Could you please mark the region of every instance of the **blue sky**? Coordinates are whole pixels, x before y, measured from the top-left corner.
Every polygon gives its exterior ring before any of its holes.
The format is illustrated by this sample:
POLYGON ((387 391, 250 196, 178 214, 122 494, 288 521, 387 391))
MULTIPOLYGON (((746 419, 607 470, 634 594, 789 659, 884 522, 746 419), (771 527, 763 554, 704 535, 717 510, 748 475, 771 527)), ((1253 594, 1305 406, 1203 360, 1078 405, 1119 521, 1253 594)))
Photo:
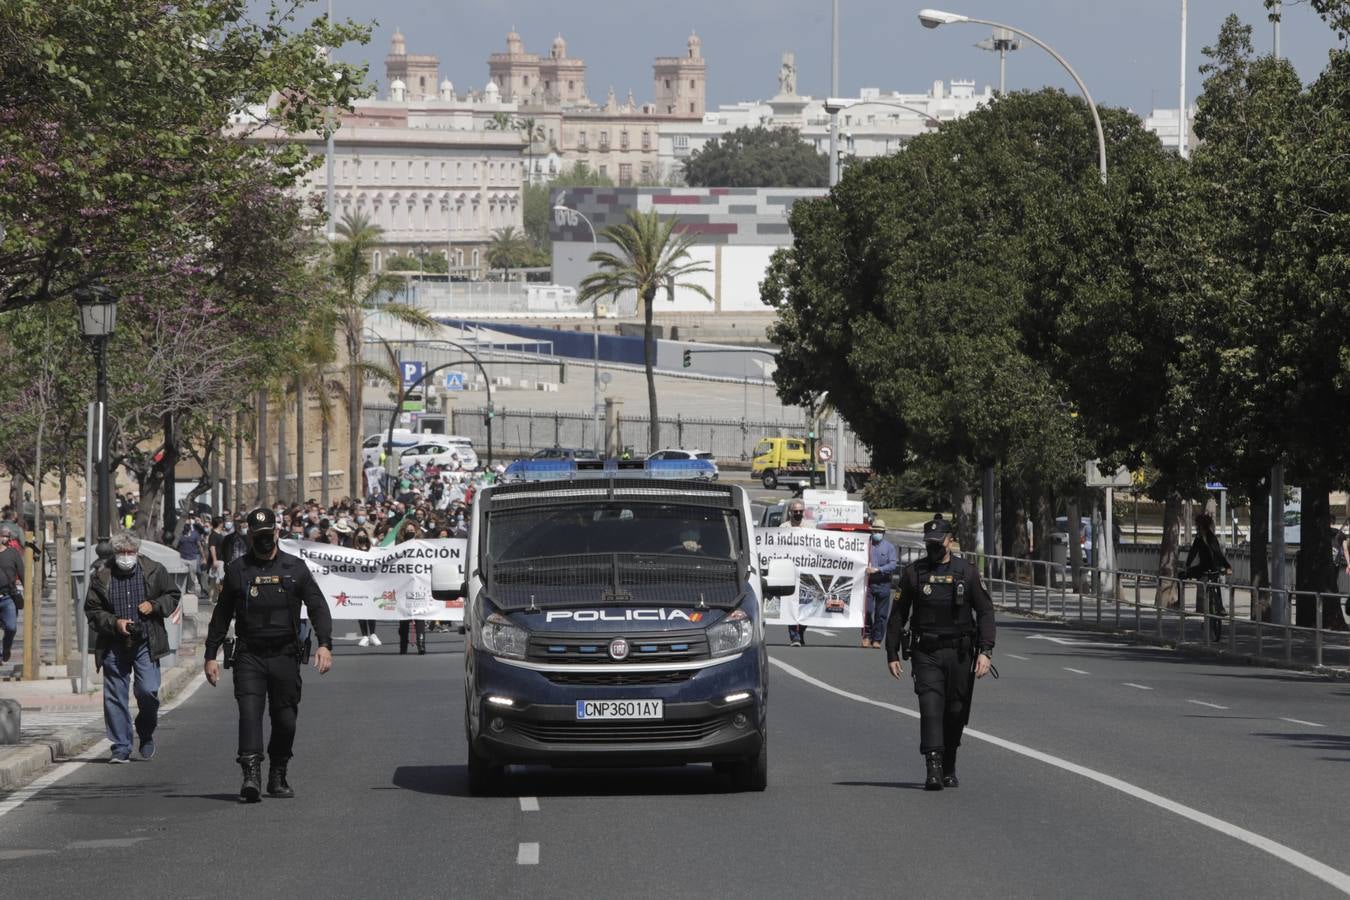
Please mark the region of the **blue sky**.
MULTIPOLYGON (((830 0, 429 0, 332 0, 335 16, 377 22, 370 46, 345 50, 343 58, 371 63, 371 77, 381 81, 390 36, 396 26, 407 36, 409 52, 438 54, 442 73, 461 91, 486 85, 486 54, 503 49, 505 35, 514 25, 530 51, 544 54, 559 31, 568 41, 569 54, 587 60, 589 96, 601 103, 612 84, 621 100, 632 87, 639 102, 651 98, 651 62, 656 55, 682 55, 691 29, 700 35, 709 65, 709 106, 773 95, 781 53, 796 52, 800 92, 824 96, 829 84, 830 0)), ((1129 107, 1145 115, 1152 106, 1176 108, 1178 96, 1180 0, 950 0, 949 10, 1015 25, 1051 44, 1076 67, 1099 103, 1129 107)), ((864 85, 920 93, 935 80, 974 79, 978 89, 997 83, 997 55, 973 47, 989 30, 972 24, 925 30, 916 19, 921 4, 890 0, 841 0, 840 91, 853 95, 864 85)), ((1257 51, 1270 52, 1273 34, 1260 0, 1189 0, 1188 93, 1193 99, 1200 89, 1201 48, 1213 42, 1223 18, 1232 11, 1254 26, 1257 51)), ((1336 38, 1303 0, 1286 0, 1281 46, 1307 82, 1322 69, 1336 38)), ((1008 61, 1008 89, 1034 89, 1048 85, 1074 90, 1072 83, 1048 54, 1026 43, 1008 61)), ((319 0, 307 9, 321 13, 327 0, 319 0)))

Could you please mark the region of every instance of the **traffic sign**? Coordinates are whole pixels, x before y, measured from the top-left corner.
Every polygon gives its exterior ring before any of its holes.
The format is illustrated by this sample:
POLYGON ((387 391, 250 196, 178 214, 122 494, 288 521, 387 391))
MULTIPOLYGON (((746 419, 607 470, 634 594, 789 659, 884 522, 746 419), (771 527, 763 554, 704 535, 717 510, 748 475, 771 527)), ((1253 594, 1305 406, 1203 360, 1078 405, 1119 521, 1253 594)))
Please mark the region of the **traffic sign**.
POLYGON ((423 376, 425 372, 425 363, 421 361, 402 361, 401 364, 403 383, 404 387, 408 387, 419 381, 423 376))
POLYGON ((446 373, 445 378, 445 389, 451 391, 461 391, 465 390, 466 373, 458 371, 451 371, 446 373))
POLYGON ((1103 473, 1096 460, 1088 460, 1085 466, 1085 481, 1087 487, 1119 487, 1126 488, 1132 485, 1131 474, 1127 467, 1122 466, 1110 473, 1103 473))
POLYGON ((833 451, 831 445, 824 443, 820 443, 817 448, 817 453, 818 461, 822 463, 827 463, 831 461, 833 456, 833 451))

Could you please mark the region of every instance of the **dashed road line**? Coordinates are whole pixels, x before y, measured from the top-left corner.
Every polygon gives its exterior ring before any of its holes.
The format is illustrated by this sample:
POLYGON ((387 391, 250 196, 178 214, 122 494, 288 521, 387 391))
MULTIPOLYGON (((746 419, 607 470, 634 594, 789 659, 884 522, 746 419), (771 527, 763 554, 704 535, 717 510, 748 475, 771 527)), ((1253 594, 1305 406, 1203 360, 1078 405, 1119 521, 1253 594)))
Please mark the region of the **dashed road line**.
POLYGON ((540 844, 536 842, 529 843, 520 843, 518 848, 517 865, 538 865, 540 856, 540 844))
POLYGON ((1281 717, 1281 720, 1289 723, 1311 727, 1320 728, 1326 727, 1325 725, 1318 723, 1292 718, 1281 717))
POLYGON ((1187 699, 1187 702, 1195 705, 1220 710, 1228 710, 1229 707, 1204 701, 1192 699, 1187 699))
POLYGON ((1004 654, 1011 658, 1023 661, 1029 661, 1030 658, 1014 654, 1004 654))
POLYGON ((520 808, 522 812, 538 812, 540 808, 538 798, 534 797, 519 797, 520 808))
POLYGON ((1077 674, 1082 675, 1090 675, 1090 673, 1086 671, 1074 668, 1068 667, 1063 667, 1064 670, 1077 674))
POLYGON ((1148 686, 1130 682, 1126 682, 1122 685, 1125 686, 1146 691, 1151 691, 1154 689, 1148 686))
MULTIPOLYGON (((1036 749, 973 729, 966 729, 965 736, 988 743, 1008 751, 1082 777, 1232 838, 1271 855, 1345 893, 1350 893, 1350 874, 1335 868, 1279 842, 1126 781, 1036 749)), ((843 698, 899 713, 913 719, 920 719, 918 711, 870 698, 833 686, 771 656, 770 663, 793 677, 843 698)))

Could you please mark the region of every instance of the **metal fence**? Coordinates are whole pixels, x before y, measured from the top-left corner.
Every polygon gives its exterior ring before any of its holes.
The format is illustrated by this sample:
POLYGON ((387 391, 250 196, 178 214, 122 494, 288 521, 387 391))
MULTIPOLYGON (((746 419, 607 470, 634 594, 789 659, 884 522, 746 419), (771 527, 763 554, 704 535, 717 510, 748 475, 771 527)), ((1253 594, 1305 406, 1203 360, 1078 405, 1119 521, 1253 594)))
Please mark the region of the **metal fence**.
POLYGON ((1328 605, 1345 603, 1345 595, 1252 587, 1233 583, 1210 583, 1162 576, 1148 572, 1080 567, 1076 584, 1068 566, 1059 563, 991 556, 983 559, 985 577, 996 606, 1096 630, 1136 636, 1146 643, 1203 648, 1231 658, 1325 670, 1350 670, 1350 632, 1326 629, 1321 624, 1328 605), (1277 607, 1286 598, 1290 617, 1300 605, 1313 608, 1318 626, 1307 627, 1263 621, 1264 611, 1277 607))
MULTIPOLYGON (((669 446, 710 451, 720 463, 748 462, 756 442, 764 437, 804 434, 805 421, 660 417, 660 439, 656 447, 649 446, 648 415, 623 415, 619 422, 620 444, 640 456, 669 446)), ((596 420, 585 413, 536 410, 498 410, 493 420, 493 444, 497 457, 525 454, 551 447, 593 448, 597 446, 596 420)), ((481 455, 488 439, 484 408, 457 408, 452 410, 449 432, 471 438, 481 455)), ((386 428, 392 407, 367 407, 365 414, 366 434, 386 428)), ((849 464, 869 465, 870 452, 849 432, 845 432, 849 464)), ((601 416, 599 426, 603 439, 605 423, 601 416)))

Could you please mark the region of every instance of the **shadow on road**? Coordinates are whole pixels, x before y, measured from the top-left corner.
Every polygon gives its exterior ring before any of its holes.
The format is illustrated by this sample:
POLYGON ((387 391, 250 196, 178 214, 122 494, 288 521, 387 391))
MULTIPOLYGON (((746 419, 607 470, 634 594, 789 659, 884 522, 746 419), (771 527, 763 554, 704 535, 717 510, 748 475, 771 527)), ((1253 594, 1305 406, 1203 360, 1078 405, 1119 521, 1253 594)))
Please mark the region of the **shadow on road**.
POLYGON ((920 782, 887 782, 865 781, 842 781, 833 783, 837 786, 864 787, 876 787, 897 789, 924 790, 924 784, 920 782))
MULTIPOLYGON (((1350 735, 1344 735, 1306 732, 1300 733, 1256 732, 1252 736, 1282 740, 1290 744, 1301 748, 1334 752, 1345 752, 1350 751, 1350 735)), ((1324 757, 1320 758, 1329 761, 1350 761, 1350 758, 1324 757)))
POLYGON ((166 799, 184 799, 228 802, 233 804, 237 804, 241 802, 238 794, 216 793, 210 794, 166 794, 162 796, 166 799))
MULTIPOLYGON (((645 769, 576 769, 556 770, 546 767, 512 766, 503 780, 500 796, 582 797, 687 795, 725 793, 731 782, 705 766, 645 769)), ((442 766, 401 766, 395 770, 392 782, 397 788, 441 796, 470 797, 466 765, 446 765, 442 766)))

